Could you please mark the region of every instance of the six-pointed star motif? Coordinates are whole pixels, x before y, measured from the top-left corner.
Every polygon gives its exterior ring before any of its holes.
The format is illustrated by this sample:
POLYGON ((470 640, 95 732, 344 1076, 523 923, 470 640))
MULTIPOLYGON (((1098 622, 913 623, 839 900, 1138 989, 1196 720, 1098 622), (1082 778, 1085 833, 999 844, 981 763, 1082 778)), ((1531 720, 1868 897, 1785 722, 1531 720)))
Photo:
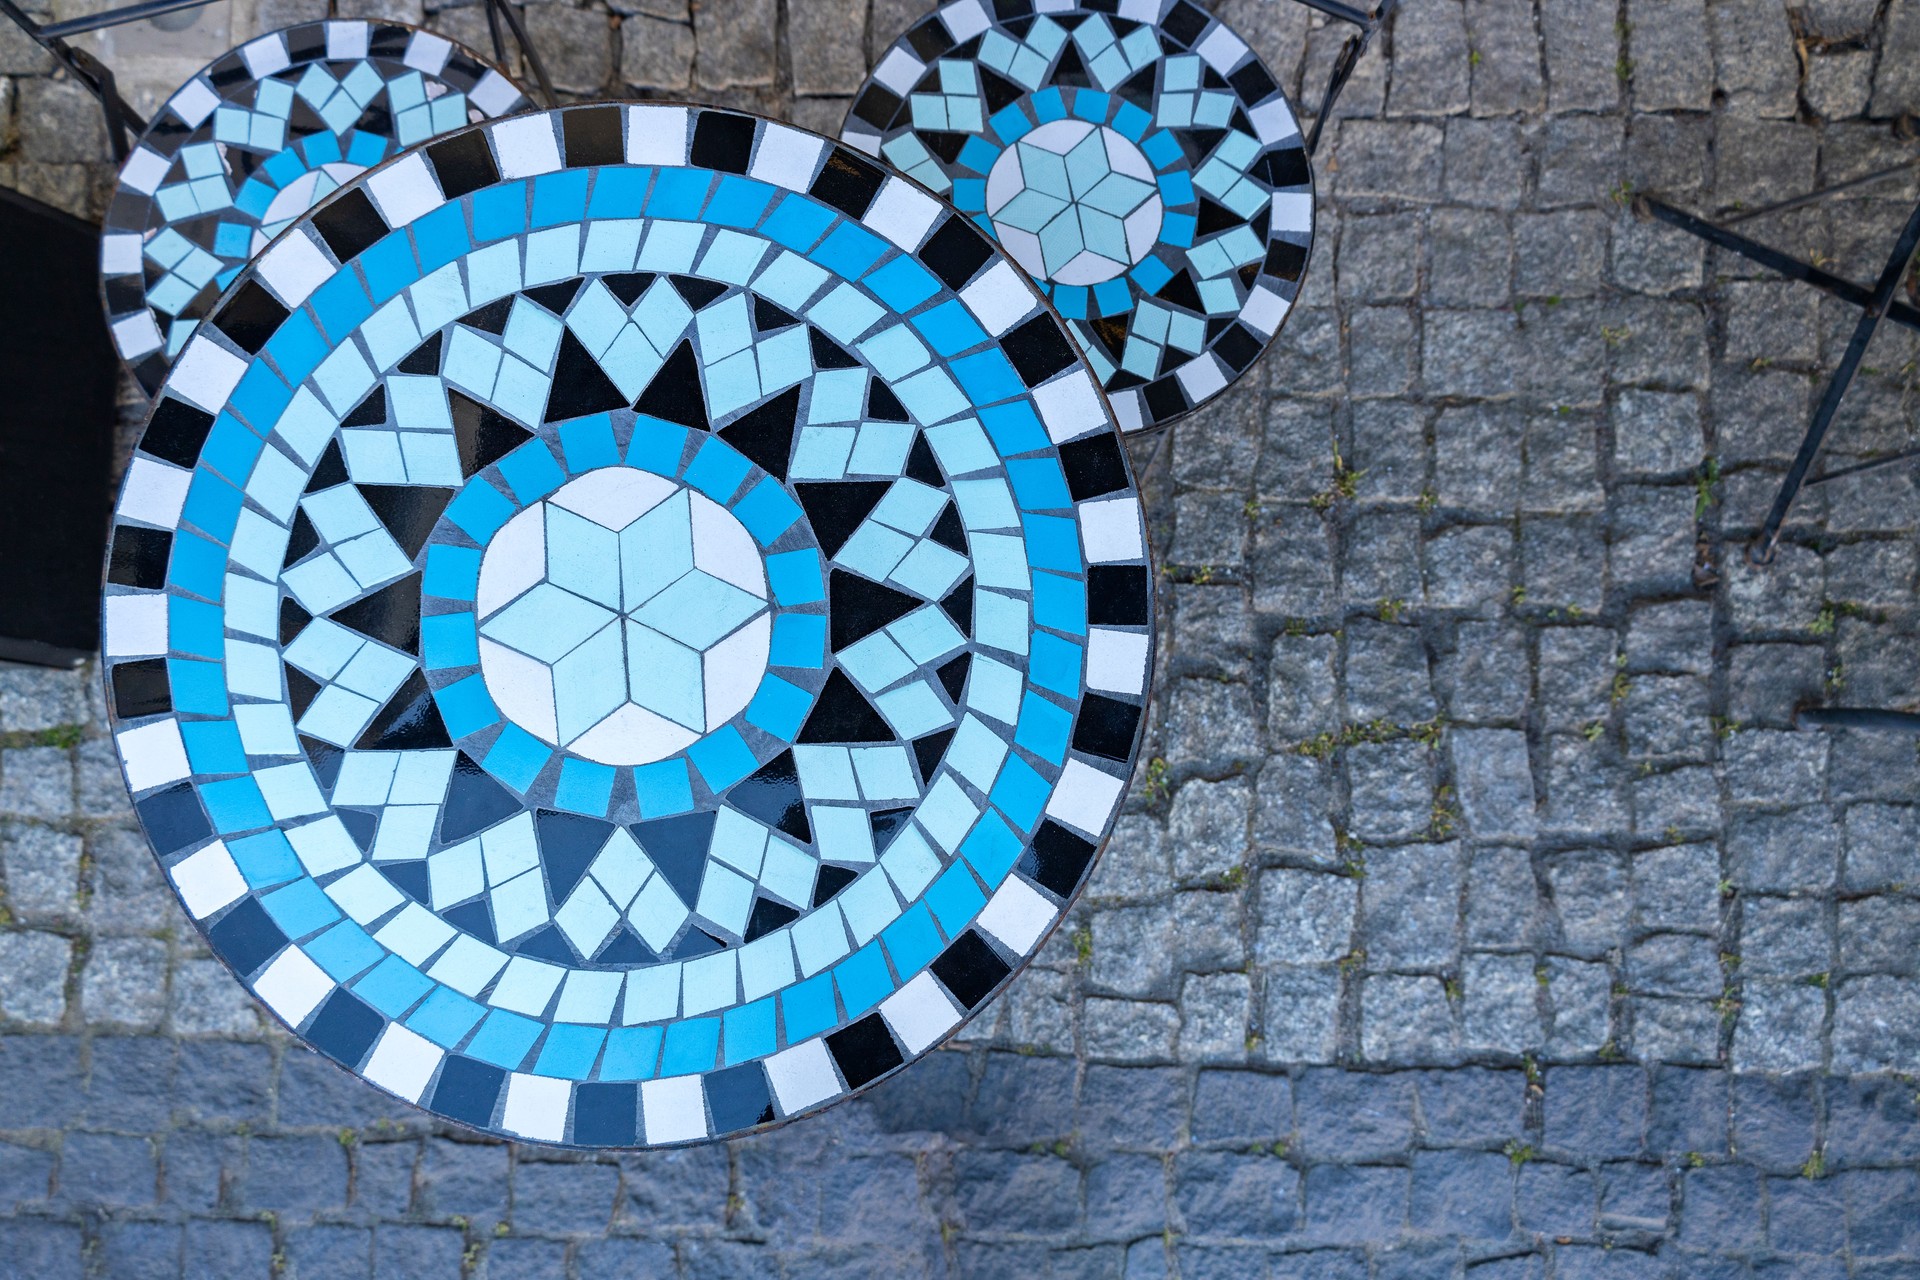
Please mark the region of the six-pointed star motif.
POLYGON ((1008 148, 996 160, 987 178, 987 209, 1001 243, 1021 265, 1038 278, 1075 286, 1093 285, 1120 275, 1150 252, 1162 225, 1163 207, 1150 163, 1135 144, 1114 130, 1075 118, 1042 124, 1008 148))
POLYGON ((767 663, 771 629, 765 572, 751 534, 723 507, 671 480, 632 468, 610 467, 587 473, 516 515, 496 533, 483 555, 478 592, 480 665, 489 691, 505 716, 547 742, 604 764, 637 765, 665 758, 725 722, 751 699, 767 663))

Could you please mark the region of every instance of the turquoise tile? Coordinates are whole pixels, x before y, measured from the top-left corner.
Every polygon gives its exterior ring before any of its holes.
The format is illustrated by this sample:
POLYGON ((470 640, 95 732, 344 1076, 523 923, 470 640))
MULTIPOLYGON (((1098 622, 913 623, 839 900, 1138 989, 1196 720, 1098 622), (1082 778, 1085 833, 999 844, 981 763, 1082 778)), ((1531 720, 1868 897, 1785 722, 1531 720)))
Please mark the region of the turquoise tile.
POLYGON ((486 688, 484 679, 478 672, 448 686, 434 690, 434 697, 450 736, 457 739, 499 722, 499 714, 486 688))
POLYGON ((745 711, 748 722, 774 736, 790 741, 797 735, 807 712, 813 704, 813 695, 768 672, 745 711))
POLYGON ((581 221, 586 212, 589 171, 585 169, 567 169, 541 175, 534 180, 531 223, 534 229, 581 221))
POLYGON ((397 956, 389 955, 376 968, 353 984, 354 992, 378 1010, 391 1018, 398 1018, 436 985, 411 965, 397 956))
MULTIPOLYGON (((1009 757, 989 796, 990 801, 1024 830, 1030 831, 1037 822, 1051 791, 1051 785, 1018 755, 1009 757)), ((987 876, 986 867, 976 859, 975 866, 990 883, 997 883, 999 878, 987 876)))
POLYGON ((634 768, 634 779, 638 800, 643 818, 649 819, 687 812, 693 808, 693 792, 686 760, 670 759, 634 768))
POLYGON ((926 338, 936 354, 944 358, 953 356, 986 340, 987 336, 966 307, 957 297, 942 303, 911 319, 910 323, 926 338))
POLYGON ((698 219, 714 176, 710 171, 687 168, 669 168, 660 171, 648 199, 646 211, 650 217, 692 222, 698 219))
POLYGON ((415 259, 408 230, 400 229, 389 233, 364 250, 357 261, 375 303, 384 303, 420 277, 421 270, 415 259))
POLYGON ((483 544, 518 510, 512 502, 489 484, 476 480, 468 484, 446 508, 445 515, 477 542, 483 544))
POLYGON ((788 607, 816 602, 826 598, 818 553, 809 548, 773 555, 766 558, 765 564, 771 588, 777 601, 788 607))
POLYGON ((1032 577, 1033 613, 1036 624, 1076 635, 1085 635, 1087 623, 1086 589, 1082 580, 1037 571, 1032 577))
POLYGON ((745 457, 719 440, 709 440, 698 452, 684 474, 684 481, 717 501, 724 503, 738 490, 751 465, 745 457))
POLYGON ((646 192, 656 171, 649 167, 612 166, 599 169, 595 176, 587 211, 590 220, 639 218, 645 204, 646 192))
MULTIPOLYGON (((175 535, 167 575, 168 583, 215 602, 221 599, 222 578, 226 570, 228 553, 225 547, 182 530, 175 535)), ((235 426, 234 430, 245 433, 243 428, 235 426)))
POLYGON ((639 415, 635 421, 626 459, 628 464, 660 475, 673 476, 677 474, 688 437, 688 428, 645 415, 639 415))
POLYGON ((688 755, 710 789, 716 793, 738 781, 754 770, 759 763, 735 727, 728 725, 700 740, 688 749, 688 755))
POLYGON ((473 236, 478 243, 485 244, 524 232, 527 228, 527 195, 525 182, 509 182, 477 190, 471 198, 473 236))
POLYGON ((373 304, 361 282, 350 267, 344 267, 313 293, 308 304, 335 347, 346 341, 351 332, 372 312, 373 304))
POLYGON ((722 1016, 723 1030, 722 1043, 724 1051, 722 1066, 728 1066, 769 1055, 778 1048, 776 1033, 775 1000, 771 997, 727 1010, 722 1016))
POLYGON ((1027 556, 1035 567, 1077 572, 1082 568, 1077 525, 1073 518, 1024 514, 1022 520, 1027 556))
POLYGON ((806 256, 846 279, 857 279, 871 267, 889 247, 884 240, 849 222, 843 222, 806 256))
POLYGON ((529 505, 560 487, 567 479, 545 442, 535 439, 517 448, 500 460, 498 466, 522 505, 529 505))
POLYGON ((759 221, 776 189, 766 183, 734 175, 725 175, 721 179, 705 210, 705 221, 719 225, 743 228, 752 227, 759 221))
POLYGON ((496 1009, 489 1012, 480 1028, 464 1051, 467 1055, 508 1070, 518 1070, 543 1029, 543 1023, 503 1010, 496 1009))
POLYGON ((421 273, 430 273, 458 259, 471 250, 472 244, 467 232, 464 211, 459 202, 450 202, 419 218, 408 229, 413 239, 421 273))
POLYGON ((483 763, 487 770, 517 789, 524 791, 528 789, 553 755, 552 749, 516 725, 509 723, 486 754, 483 763))
POLYGON ((877 942, 869 942, 832 970, 848 1019, 855 1018, 872 1008, 893 991, 894 984, 880 946, 877 942))
POLYGON ((429 548, 422 589, 428 594, 455 600, 471 600, 475 598, 482 552, 478 549, 461 548, 442 544, 435 544, 429 548))
POLYGON ((827 971, 786 988, 779 997, 786 1044, 792 1045, 831 1029, 840 1021, 835 1001, 831 972, 827 971))
POLYGON ((828 621, 823 615, 794 613, 781 611, 774 616, 770 655, 770 663, 781 666, 817 668, 823 664, 828 621))
POLYGON ((344 921, 302 946, 302 950, 336 982, 344 983, 377 963, 390 953, 351 921, 344 921))
POLYGON ((299 939, 341 918, 340 910, 312 879, 302 878, 260 898, 261 905, 289 938, 299 939))
POLYGON ((924 900, 946 934, 951 938, 965 929, 985 905, 986 897, 964 863, 955 861, 927 891, 924 900))
POLYGON ((607 1033, 603 1028, 563 1023, 551 1027, 533 1068, 534 1074, 565 1079, 583 1080, 591 1073, 607 1033))
POLYGON ((941 282, 909 255, 903 254, 870 273, 863 283, 898 313, 905 314, 941 291, 941 282))
POLYGON ((733 507, 733 513, 763 547, 770 545, 798 520, 804 512, 775 478, 766 477, 733 507))
POLYGON ((1081 689, 1080 675, 1082 651, 1079 645, 1044 632, 1033 632, 1031 639, 1031 659, 1029 673, 1034 682, 1046 689, 1075 698, 1081 689))
POLYGON ((229 707, 226 685, 221 665, 214 663, 171 658, 166 661, 174 711, 191 714, 210 715, 227 715, 229 707))
POLYGON ((251 888, 259 888, 281 883, 304 873, 284 833, 275 829, 228 842, 228 849, 243 877, 251 888))
POLYGON ((975 406, 991 404, 1024 394, 1025 387, 1007 359, 997 348, 988 348, 972 355, 961 357, 950 362, 953 372, 975 406))
POLYGON ((310 315, 303 309, 291 313, 264 347, 264 353, 271 358, 287 383, 296 385, 307 377, 331 349, 316 327, 310 315))
POLYGON ((1068 509, 1074 506, 1059 463, 1050 457, 1009 461, 1007 468, 1020 508, 1031 511, 1068 509))
POLYGON ((404 1023, 407 1027, 444 1048, 452 1049, 468 1033, 487 1011, 480 1005, 445 986, 437 987, 404 1023))
POLYGON ((617 465, 620 460, 609 414, 599 414, 563 423, 558 430, 568 470, 576 475, 596 468, 617 465))
POLYGON ((204 468, 195 468, 183 510, 184 518, 222 543, 229 542, 244 499, 241 490, 204 468))
POLYGON ((1049 447, 1050 442, 1031 401, 1026 398, 982 409, 979 413, 979 419, 1001 455, 1007 457, 1049 447))
POLYGON ((664 1030, 658 1026, 615 1028, 608 1033, 598 1078, 605 1081, 633 1081, 653 1078, 660 1056, 664 1030))
POLYGON ((223 657, 224 639, 222 634, 223 618, 221 610, 213 605, 178 597, 168 597, 168 632, 171 648, 187 654, 216 659, 223 657))
POLYGON ((1024 695, 1014 740, 1016 745, 1057 765, 1064 762, 1073 722, 1071 713, 1028 689, 1024 695))
POLYGON ((899 981, 904 983, 927 966, 940 952, 943 941, 925 901, 915 903, 892 924, 882 931, 881 938, 899 981))
POLYGON ((713 1070, 716 1063, 722 1023, 718 1017, 684 1019, 670 1023, 666 1027, 660 1073, 664 1077, 688 1075, 713 1070))
POLYGON ((479 660, 473 614, 466 612, 424 616, 421 620, 422 655, 428 668, 444 668, 476 665, 479 660))
POLYGON ((556 792, 556 805, 574 812, 600 816, 607 814, 617 770, 611 766, 600 764, 575 757, 567 757, 563 759, 556 792))
POLYGON ((205 774, 235 774, 248 772, 247 759, 236 724, 231 720, 184 722, 180 727, 189 762, 195 772, 205 774))

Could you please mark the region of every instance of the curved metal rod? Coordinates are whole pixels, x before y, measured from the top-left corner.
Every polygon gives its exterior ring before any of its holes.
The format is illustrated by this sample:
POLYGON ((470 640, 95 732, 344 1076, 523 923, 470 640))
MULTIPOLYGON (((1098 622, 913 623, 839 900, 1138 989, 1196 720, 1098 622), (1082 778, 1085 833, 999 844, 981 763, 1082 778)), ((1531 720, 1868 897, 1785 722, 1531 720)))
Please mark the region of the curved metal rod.
POLYGON ((1818 728, 1884 730, 1920 735, 1920 714, 1888 710, 1842 707, 1838 708, 1806 708, 1795 713, 1795 727, 1803 729, 1814 729, 1818 728))

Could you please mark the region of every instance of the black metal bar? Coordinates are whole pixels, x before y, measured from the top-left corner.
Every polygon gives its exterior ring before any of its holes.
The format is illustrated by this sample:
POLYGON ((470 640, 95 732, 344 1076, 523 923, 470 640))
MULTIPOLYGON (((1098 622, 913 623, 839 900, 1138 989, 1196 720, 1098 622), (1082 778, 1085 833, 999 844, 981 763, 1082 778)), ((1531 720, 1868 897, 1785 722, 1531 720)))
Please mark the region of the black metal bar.
POLYGON ((1755 209, 1740 211, 1730 216, 1724 216, 1722 225, 1729 226, 1763 217, 1775 213, 1790 211, 1815 204, 1841 192, 1854 189, 1905 173, 1920 163, 1920 156, 1892 167, 1852 179, 1842 181, 1816 192, 1782 201, 1755 209))
POLYGON ((1781 528, 1871 340, 1884 317, 1920 243, 1920 204, 1916 204, 1876 285, 1872 298, 1859 320, 1845 352, 1830 381, 1761 532, 1749 551, 1749 558, 1757 565, 1771 563, 1781 528))
POLYGON ((186 9, 201 7, 213 0, 143 0, 143 2, 45 26, 41 30, 44 35, 55 38, 63 38, 147 19, 186 9))
POLYGON ((1848 476, 1882 468, 1920 457, 1920 449, 1909 449, 1892 454, 1826 472, 1805 482, 1809 488, 1848 476))
MULTIPOLYGON (((1831 295, 1863 308, 1871 304, 1872 292, 1866 288, 1653 198, 1642 196, 1633 200, 1636 212, 1656 219, 1757 263, 1780 275, 1809 284, 1831 295)), ((1920 332, 1920 309, 1895 301, 1887 309, 1885 319, 1920 332)))
POLYGON ((557 108, 560 104, 550 79, 542 62, 532 44, 518 15, 507 0, 486 0, 489 4, 497 8, 499 14, 506 22, 522 52, 524 58, 536 77, 549 108, 557 108))
POLYGON ((504 68, 507 64, 499 17, 492 0, 488 0, 482 6, 486 15, 492 49, 496 62, 504 68))
POLYGON ((1363 28, 1376 25, 1380 16, 1335 0, 1297 0, 1301 4, 1334 18, 1363 28))
POLYGON ((1795 722, 1796 728, 1877 729, 1920 735, 1920 715, 1904 712, 1864 708, 1805 708, 1796 713, 1795 722))
POLYGON ((123 162, 131 148, 130 128, 133 132, 144 132, 145 122, 119 95, 111 72, 85 51, 73 49, 64 39, 50 35, 11 0, 0 0, 0 15, 11 21, 45 49, 101 104, 110 147, 116 163, 123 162))
POLYGON ((1316 153, 1325 125, 1340 95, 1374 37, 1398 6, 1399 0, 1385 0, 1370 14, 1362 14, 1334 0, 1298 0, 1308 6, 1359 25, 1360 32, 1348 38, 1337 57, 1326 89, 1305 140, 1305 147, 1310 156, 1316 153), (1337 14, 1336 9, 1348 10, 1337 14))

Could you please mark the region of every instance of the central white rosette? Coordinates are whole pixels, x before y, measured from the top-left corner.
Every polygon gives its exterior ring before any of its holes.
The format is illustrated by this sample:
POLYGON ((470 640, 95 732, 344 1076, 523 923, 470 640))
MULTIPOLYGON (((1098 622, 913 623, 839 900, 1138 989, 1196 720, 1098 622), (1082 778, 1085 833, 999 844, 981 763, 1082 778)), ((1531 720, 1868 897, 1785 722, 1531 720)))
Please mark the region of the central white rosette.
POLYGON ((477 598, 481 673, 496 704, 507 718, 544 741, 601 764, 640 765, 666 758, 728 721, 751 701, 768 663, 771 627, 766 570, 752 535, 727 509, 676 481, 630 467, 607 467, 584 474, 519 513, 496 533, 483 554, 477 598))

